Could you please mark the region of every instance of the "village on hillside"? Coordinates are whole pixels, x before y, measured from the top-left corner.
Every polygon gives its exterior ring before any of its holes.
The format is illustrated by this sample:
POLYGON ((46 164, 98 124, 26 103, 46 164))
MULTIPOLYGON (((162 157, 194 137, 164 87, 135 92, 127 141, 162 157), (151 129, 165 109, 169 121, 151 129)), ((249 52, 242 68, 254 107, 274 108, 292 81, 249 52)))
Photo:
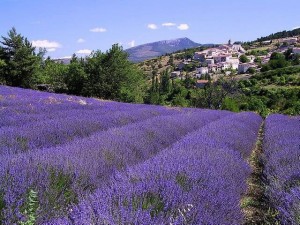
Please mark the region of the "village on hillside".
MULTIPOLYGON (((300 36, 269 40, 258 42, 253 42, 249 45, 239 42, 232 43, 230 39, 227 44, 214 45, 211 47, 202 47, 180 51, 141 62, 138 65, 148 77, 150 81, 154 75, 159 77, 166 70, 170 71, 170 79, 178 79, 185 80, 187 77, 195 79, 197 88, 203 88, 210 80, 215 81, 222 77, 232 75, 238 80, 247 79, 257 72, 260 72, 263 66, 268 64, 273 53, 278 53, 285 54, 289 49, 293 55, 300 55, 300 36)), ((70 64, 71 58, 59 58, 52 61, 63 64, 70 64)))
POLYGON ((263 65, 267 64, 270 60, 272 54, 275 52, 284 54, 287 50, 291 50, 293 54, 300 54, 300 36, 293 37, 285 38, 254 43, 246 49, 241 42, 233 43, 232 44, 230 39, 227 44, 223 44, 202 50, 203 51, 194 51, 193 54, 186 54, 186 52, 180 52, 153 59, 140 63, 140 65, 145 72, 148 72, 149 76, 155 75, 159 76, 162 71, 167 68, 171 70, 170 77, 173 79, 186 79, 186 77, 190 77, 196 79, 196 87, 203 88, 210 78, 212 80, 217 80, 221 77, 230 75, 234 75, 238 79, 243 79, 248 78, 253 74, 260 71, 263 65))

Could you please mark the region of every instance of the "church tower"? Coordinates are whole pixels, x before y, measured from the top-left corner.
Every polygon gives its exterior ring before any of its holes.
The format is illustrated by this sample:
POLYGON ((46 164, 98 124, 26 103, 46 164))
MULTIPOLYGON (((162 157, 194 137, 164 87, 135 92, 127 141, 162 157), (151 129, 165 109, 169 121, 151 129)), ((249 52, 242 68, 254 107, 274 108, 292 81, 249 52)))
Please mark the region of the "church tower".
POLYGON ((231 39, 229 39, 228 44, 230 47, 231 43, 231 39))

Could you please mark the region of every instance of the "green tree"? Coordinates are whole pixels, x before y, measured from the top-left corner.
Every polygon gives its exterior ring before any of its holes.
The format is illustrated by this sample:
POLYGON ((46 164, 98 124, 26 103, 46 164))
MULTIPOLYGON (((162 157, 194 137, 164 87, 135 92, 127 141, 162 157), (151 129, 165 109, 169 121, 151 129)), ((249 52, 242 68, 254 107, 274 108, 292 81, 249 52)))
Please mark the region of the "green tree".
POLYGON ((241 63, 246 63, 250 61, 247 57, 246 55, 241 55, 239 59, 241 63))
POLYGON ((250 67, 247 71, 248 73, 253 74, 255 73, 255 69, 252 67, 250 67))
POLYGON ((70 62, 70 65, 68 66, 67 73, 65 77, 65 83, 67 87, 68 91, 69 94, 80 95, 82 94, 82 91, 84 87, 87 80, 87 76, 86 74, 83 66, 78 59, 75 54, 74 54, 70 62))
POLYGON ((221 78, 216 82, 210 82, 207 84, 203 90, 198 91, 198 96, 196 97, 195 104, 196 107, 201 107, 213 109, 221 109, 223 104, 226 97, 230 97, 232 98, 235 96, 239 95, 239 89, 237 81, 233 79, 226 80, 221 78))
POLYGON ((167 70, 163 71, 163 72, 161 76, 161 83, 160 81, 161 91, 162 93, 167 94, 170 92, 170 75, 168 70, 167 70))
POLYGON ((88 58, 85 66, 87 75, 87 81, 83 91, 85 95, 98 97, 106 99, 117 100, 131 102, 142 102, 145 95, 144 84, 146 83, 144 77, 143 73, 133 64, 128 60, 128 55, 122 48, 116 44, 104 54, 100 51, 93 52, 89 58, 88 58))
POLYGON ((285 57, 282 53, 274 52, 273 52, 270 57, 270 60, 281 60, 285 59, 285 57))
POLYGON ((131 65, 128 75, 127 79, 124 80, 121 85, 120 92, 120 100, 123 101, 128 102, 143 103, 146 95, 146 82, 144 76, 144 75, 140 69, 133 65, 131 65))
POLYGON ((285 57, 289 57, 281 53, 275 52, 273 52, 270 57, 270 61, 266 64, 262 66, 261 72, 265 72, 269 70, 275 70, 273 69, 283 68, 291 65, 291 63, 285 59, 287 58, 285 57))
POLYGON ((5 84, 5 79, 3 75, 6 64, 5 64, 4 60, 1 60, 0 58, 0 84, 5 84))
POLYGON ((225 97, 225 99, 223 101, 221 109, 225 110, 229 110, 235 112, 239 112, 239 108, 237 102, 236 103, 235 99, 227 97, 225 97))
POLYGON ((86 96, 103 97, 104 95, 103 91, 104 87, 104 75, 102 62, 104 57, 104 55, 101 51, 97 50, 97 51, 91 53, 90 57, 87 58, 87 61, 85 65, 85 71, 87 75, 87 81, 84 87, 83 94, 86 96))
POLYGON ((174 66, 174 56, 171 54, 169 58, 168 63, 169 65, 174 66))
POLYGON ((189 105, 188 100, 180 93, 179 93, 175 95, 173 100, 172 101, 172 105, 175 106, 188 107, 189 105))
POLYGON ((260 57, 256 57, 254 60, 255 63, 261 64, 262 60, 260 57))
POLYGON ((292 62, 292 65, 299 65, 300 63, 300 55, 298 54, 294 55, 292 62))
POLYGON ((293 51, 290 47, 289 49, 284 52, 285 59, 287 60, 291 60, 292 59, 293 51))
POLYGON ((53 88, 55 92, 62 93, 66 93, 67 91, 67 87, 65 83, 65 78, 68 72, 68 65, 61 64, 54 61, 49 58, 47 59, 46 59, 42 67, 40 72, 41 74, 38 83, 45 84, 49 84, 53 88))
POLYGON ((268 109, 264 103, 259 97, 255 96, 251 96, 248 102, 248 109, 246 110, 250 110, 255 111, 261 115, 261 116, 265 117, 269 114, 270 110, 268 110, 268 109))
POLYGON ((40 60, 39 56, 35 54, 35 49, 29 41, 20 34, 19 35, 14 27, 8 32, 8 37, 2 37, 0 49, 0 59, 5 63, 1 70, 2 70, 0 75, 7 85, 13 86, 26 87, 33 87, 32 80, 33 75, 38 69, 40 60))

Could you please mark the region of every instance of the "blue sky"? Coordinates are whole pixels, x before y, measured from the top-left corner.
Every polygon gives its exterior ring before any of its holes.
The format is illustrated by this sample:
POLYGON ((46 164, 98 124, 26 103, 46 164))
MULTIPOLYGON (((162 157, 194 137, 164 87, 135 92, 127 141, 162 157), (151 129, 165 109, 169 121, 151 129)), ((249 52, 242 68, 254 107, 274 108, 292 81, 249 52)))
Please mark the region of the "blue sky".
POLYGON ((229 39, 242 41, 253 40, 257 38, 274 32, 293 29, 300 26, 300 0, 253 0, 249 1, 235 0, 145 0, 38 0, 0 0, 0 35, 7 36, 7 32, 14 26, 18 32, 29 39, 36 47, 46 47, 49 55, 53 58, 69 56, 74 53, 83 56, 93 50, 107 51, 113 43, 120 43, 124 49, 149 42, 186 37, 198 43, 225 43, 229 39))

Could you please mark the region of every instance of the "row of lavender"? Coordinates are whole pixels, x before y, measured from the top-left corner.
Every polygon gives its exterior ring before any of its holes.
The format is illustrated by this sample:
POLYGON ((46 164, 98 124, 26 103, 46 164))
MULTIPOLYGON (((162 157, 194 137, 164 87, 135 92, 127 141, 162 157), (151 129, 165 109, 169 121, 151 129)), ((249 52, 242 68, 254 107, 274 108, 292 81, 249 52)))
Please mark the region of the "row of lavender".
POLYGON ((267 117, 265 124, 265 134, 263 146, 264 152, 264 163, 265 167, 264 174, 266 178, 267 185, 266 190, 266 194, 273 207, 277 210, 279 214, 278 217, 281 224, 289 224, 293 225, 300 224, 300 116, 292 117, 275 114, 267 117))
POLYGON ((23 89, 0 86, 0 127, 13 126, 20 126, 26 123, 36 122, 46 120, 51 120, 63 118, 76 115, 81 118, 82 116, 91 117, 98 114, 129 111, 142 110, 147 110, 152 111, 153 114, 160 114, 160 110, 165 112, 168 111, 179 111, 173 109, 162 107, 155 107, 147 105, 135 104, 120 103, 108 101, 102 101, 94 99, 72 96, 54 94, 23 89))
POLYGON ((30 93, 34 91, 15 88, 16 89, 0 86, 0 155, 22 153, 36 149, 60 145, 68 142, 76 138, 86 137, 96 132, 106 130, 113 127, 117 127, 145 120, 154 117, 162 115, 175 115, 183 112, 194 111, 189 109, 173 109, 162 107, 156 107, 144 105, 138 105, 110 102, 101 102, 97 100, 84 99, 87 103, 83 105, 80 102, 82 98, 38 92, 30 93), (44 103, 48 98, 55 99, 52 103, 44 103), (69 99, 75 100, 70 103, 69 99))
POLYGON ((62 224, 66 225, 77 224, 155 224, 242 224, 243 216, 240 209, 240 200, 247 187, 246 181, 251 171, 246 160, 250 155, 256 141, 257 135, 262 119, 254 113, 241 113, 232 115, 208 124, 187 136, 178 142, 162 151, 155 156, 136 165, 129 167, 123 172, 115 172, 109 185, 105 185, 95 190, 93 194, 83 200, 75 207, 71 209, 68 216, 53 220, 44 224, 62 224))
MULTIPOLYGON (((96 132, 106 130, 113 127, 118 127, 137 122, 161 115, 174 115, 183 113, 183 111, 172 110, 164 108, 150 109, 136 108, 132 107, 131 109, 126 109, 109 113, 104 111, 96 110, 85 112, 85 110, 64 112, 65 116, 61 116, 61 113, 55 113, 58 118, 48 119, 40 119, 40 121, 28 122, 18 126, 6 126, 0 128, 0 155, 21 153, 41 148, 51 147, 64 144, 69 142, 75 138, 83 138, 91 135, 96 132)), ((43 114, 43 116, 47 116, 50 114, 43 114)))
MULTIPOLYGON (((162 107, 125 104, 121 103, 101 102, 97 105, 75 104, 68 106, 69 102, 64 100, 62 96, 38 92, 39 97, 33 94, 33 100, 26 90, 18 89, 14 94, 12 111, 22 120, 22 115, 26 118, 21 125, 13 123, 0 127, 1 152, 0 157, 1 164, 0 171, 0 205, 1 211, 0 218, 3 224, 15 224, 28 218, 28 193, 37 192, 39 205, 37 215, 39 223, 48 219, 66 214, 70 205, 82 200, 86 196, 102 186, 118 171, 122 171, 128 167, 147 160, 189 133, 211 122, 233 114, 229 112, 189 109, 170 109, 162 107), (35 101, 43 102, 44 97, 51 98, 53 102, 42 107, 38 105, 35 101), (29 111, 31 106, 35 112, 29 111), (74 114, 67 113, 76 112, 78 117, 74 114), (64 114, 66 118, 59 118, 64 114), (39 121, 42 117, 46 121, 39 121), (60 99, 58 105, 56 99, 60 99)), ((0 104, 3 110, 11 110, 8 99, 12 97, 11 93, 6 93, 0 88, 1 97, 0 104)), ((6 121, 7 116, 2 121, 6 121)))
POLYGON ((199 118, 199 113, 186 113, 170 116, 161 116, 138 123, 129 125, 119 128, 114 128, 107 131, 97 133, 88 138, 76 139, 72 142, 55 148, 42 149, 12 156, 6 158, 2 158, 5 163, 0 174, 3 196, 6 203, 4 216, 7 224, 11 224, 22 219, 22 207, 25 203, 26 194, 32 188, 39 193, 40 209, 39 216, 40 220, 59 215, 65 212, 69 204, 74 203, 79 199, 105 183, 108 178, 116 171, 125 169, 128 165, 132 165, 145 160, 156 154, 161 150, 175 142, 182 136, 222 116, 226 116, 228 112, 214 114, 208 111, 200 114, 203 117, 199 118), (56 187, 61 184, 62 189, 56 187))

